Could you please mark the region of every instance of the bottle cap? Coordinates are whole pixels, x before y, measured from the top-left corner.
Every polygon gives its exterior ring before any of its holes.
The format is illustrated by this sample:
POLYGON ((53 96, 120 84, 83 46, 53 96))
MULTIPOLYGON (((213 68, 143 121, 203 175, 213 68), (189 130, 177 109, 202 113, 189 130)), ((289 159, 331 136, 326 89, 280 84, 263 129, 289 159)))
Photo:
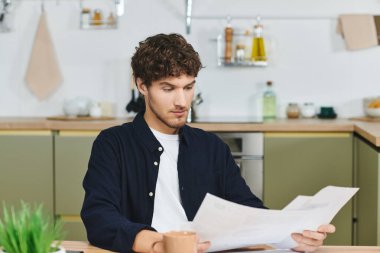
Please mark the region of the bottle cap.
POLYGON ((245 45, 243 44, 237 44, 236 47, 236 49, 245 49, 245 45))
POLYGON ((90 9, 88 8, 83 8, 82 11, 82 13, 90 13, 90 9))

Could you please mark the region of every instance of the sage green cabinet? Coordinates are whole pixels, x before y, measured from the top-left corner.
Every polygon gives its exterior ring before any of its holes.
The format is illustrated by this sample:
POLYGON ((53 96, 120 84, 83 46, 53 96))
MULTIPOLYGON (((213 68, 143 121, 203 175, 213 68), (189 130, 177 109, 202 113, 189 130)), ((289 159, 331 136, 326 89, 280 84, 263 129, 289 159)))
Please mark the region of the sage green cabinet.
POLYGON ((60 216, 65 223, 64 228, 68 233, 66 237, 67 240, 87 240, 84 226, 80 218, 80 212, 84 197, 84 191, 82 186, 82 182, 86 172, 93 142, 99 132, 83 131, 76 132, 68 131, 60 131, 55 137, 55 207, 56 215, 60 216))
POLYGON ((357 245, 380 245, 380 188, 379 190, 380 176, 379 170, 380 168, 380 149, 365 141, 359 137, 355 137, 355 148, 356 158, 355 167, 356 175, 356 185, 360 188, 356 196, 357 210, 357 245))
MULTIPOLYGON (((281 209, 285 206, 298 195, 313 195, 321 189, 328 185, 343 186, 353 186, 353 136, 349 133, 266 133, 264 139, 264 195, 263 199, 266 206, 276 209, 281 209)), ((353 210, 352 201, 350 201, 337 215, 332 222, 337 228, 336 233, 328 237, 325 244, 334 245, 352 245, 352 240, 353 222, 352 224, 353 210)))
POLYGON ((2 130, 0 133, 0 206, 4 202, 9 205, 19 205, 21 200, 30 203, 42 203, 44 206, 44 210, 53 215, 53 137, 50 131, 10 131, 2 130))

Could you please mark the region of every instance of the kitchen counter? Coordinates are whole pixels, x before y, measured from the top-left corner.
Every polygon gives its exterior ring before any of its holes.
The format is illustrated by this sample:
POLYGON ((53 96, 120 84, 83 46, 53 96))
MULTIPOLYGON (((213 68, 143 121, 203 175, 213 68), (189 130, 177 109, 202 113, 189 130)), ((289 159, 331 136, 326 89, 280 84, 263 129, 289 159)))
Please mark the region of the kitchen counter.
MULTIPOLYGON (((375 123, 355 121, 344 119, 327 120, 315 119, 277 119, 279 120, 267 121, 260 123, 190 123, 191 126, 203 129, 207 131, 222 132, 307 132, 355 132, 376 146, 380 148, 380 123, 375 123)), ((71 131, 98 131, 112 126, 119 125, 132 120, 131 118, 119 118, 112 120, 73 121, 53 120, 48 120, 45 118, 35 118, 5 117, 0 119, 0 131, 27 130, 40 130, 71 131)))
MULTIPOLYGON (((314 252, 319 253, 348 253, 346 252, 355 253, 364 253, 379 252, 380 248, 380 247, 372 246, 374 247, 366 246, 322 246, 316 251, 314 252)), ((67 250, 83 251, 85 253, 107 253, 112 251, 103 250, 99 248, 92 246, 87 242, 75 241, 63 241, 62 246, 67 250)), ((228 251, 231 252, 235 252, 233 251, 228 251)))

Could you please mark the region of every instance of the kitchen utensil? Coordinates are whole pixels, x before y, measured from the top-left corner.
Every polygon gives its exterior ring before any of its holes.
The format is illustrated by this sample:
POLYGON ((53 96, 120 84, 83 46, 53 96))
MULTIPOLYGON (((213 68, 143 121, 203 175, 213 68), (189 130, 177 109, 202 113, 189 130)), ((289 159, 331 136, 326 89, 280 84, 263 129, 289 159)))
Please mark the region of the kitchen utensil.
POLYGON ((144 97, 140 92, 136 101, 137 105, 137 111, 135 112, 140 112, 145 110, 145 101, 144 97))
POLYGON ((2 8, 0 16, 0 23, 2 23, 4 21, 5 15, 6 14, 8 13, 8 6, 10 5, 11 1, 12 0, 2 0, 2 8))
POLYGON ((131 75, 130 84, 131 95, 131 99, 127 105, 126 108, 127 112, 136 112, 137 110, 137 106, 138 106, 136 102, 135 93, 135 87, 133 79, 133 75, 131 75))
POLYGON ((187 120, 188 123, 193 122, 197 119, 197 109, 198 105, 200 105, 203 101, 203 99, 201 94, 199 91, 195 97, 192 101, 191 106, 188 113, 187 120))

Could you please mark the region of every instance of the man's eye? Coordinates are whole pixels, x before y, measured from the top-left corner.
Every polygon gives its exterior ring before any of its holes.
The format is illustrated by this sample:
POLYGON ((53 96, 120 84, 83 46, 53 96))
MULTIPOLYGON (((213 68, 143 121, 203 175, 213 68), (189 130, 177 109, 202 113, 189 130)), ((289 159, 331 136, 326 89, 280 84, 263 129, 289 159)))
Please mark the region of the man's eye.
POLYGON ((173 90, 172 88, 164 88, 162 89, 166 92, 169 92, 173 90))
POLYGON ((189 86, 184 89, 188 90, 192 90, 193 88, 193 86, 189 86))

